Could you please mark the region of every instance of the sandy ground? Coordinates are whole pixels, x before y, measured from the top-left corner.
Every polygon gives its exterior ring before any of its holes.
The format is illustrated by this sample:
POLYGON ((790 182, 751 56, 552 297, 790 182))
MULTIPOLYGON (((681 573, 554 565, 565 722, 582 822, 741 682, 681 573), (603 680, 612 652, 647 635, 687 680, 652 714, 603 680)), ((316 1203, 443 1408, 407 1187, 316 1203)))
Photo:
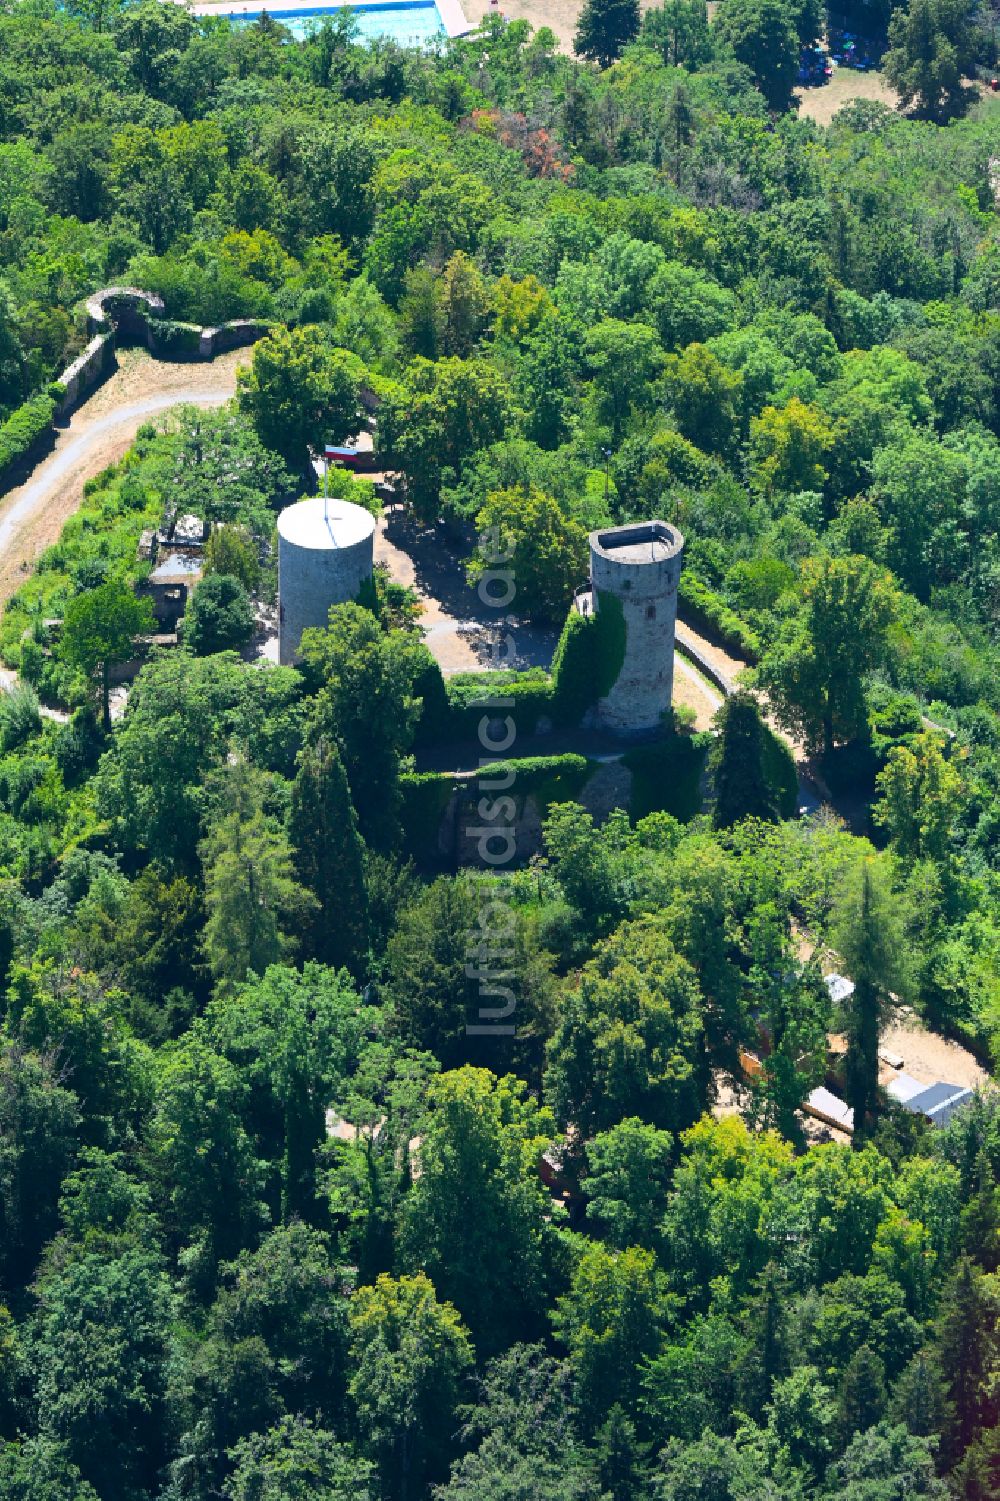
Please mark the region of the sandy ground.
POLYGON ((883 1051, 895 1053, 903 1057, 903 1069, 920 1082, 930 1084, 940 1080, 970 1088, 983 1086, 991 1077, 971 1052, 959 1044, 924 1028, 911 1010, 903 1007, 892 1025, 883 1033, 881 1046, 883 1051))
POLYGON ((65 522, 81 503, 84 483, 125 454, 142 422, 181 403, 191 402, 200 406, 219 405, 234 394, 236 368, 247 361, 247 350, 232 351, 207 364, 155 361, 145 351, 127 350, 119 354, 119 368, 73 415, 57 437, 54 449, 34 470, 26 482, 0 498, 0 605, 12 595, 44 549, 57 540, 65 522))
MULTIPOLYGON (((931 1083, 941 1080, 972 1088, 984 1084, 990 1076, 968 1049, 927 1029, 910 1007, 899 1006, 892 1023, 882 1034, 881 1052, 902 1057, 904 1070, 922 1082, 931 1083)), ((805 963, 817 950, 812 934, 800 924, 792 920, 792 936, 797 956, 805 963)), ((839 968, 837 955, 825 948, 820 956, 824 973, 837 972, 839 968)), ((895 1070, 888 1068, 882 1083, 888 1082, 895 1070)), ((845 1041, 840 1037, 836 1045, 843 1046, 845 1041)))

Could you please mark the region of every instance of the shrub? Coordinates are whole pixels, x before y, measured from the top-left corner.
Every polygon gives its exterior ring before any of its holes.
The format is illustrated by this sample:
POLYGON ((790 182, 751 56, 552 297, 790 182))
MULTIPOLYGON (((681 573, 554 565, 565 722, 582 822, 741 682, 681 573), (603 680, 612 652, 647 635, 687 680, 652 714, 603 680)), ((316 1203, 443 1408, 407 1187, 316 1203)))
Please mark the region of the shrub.
POLYGON ((75 711, 68 723, 60 727, 54 743, 54 756, 66 786, 73 787, 82 782, 96 767, 105 739, 92 706, 86 705, 75 711))
POLYGON ((5 471, 28 456, 34 445, 51 429, 55 403, 50 395, 39 395, 31 398, 14 411, 0 427, 0 479, 5 471))
POLYGON ((29 684, 18 684, 0 695, 0 752, 6 753, 22 745, 41 729, 41 721, 38 696, 29 684))
POLYGON ((195 358, 200 353, 201 328, 197 325, 161 319, 149 323, 153 351, 161 357, 166 356, 175 359, 195 358))
POLYGON ((228 574, 210 574, 205 576, 195 588, 183 622, 183 639, 199 657, 243 647, 252 637, 255 623, 252 603, 240 580, 228 574))
POLYGON ((502 721, 509 713, 520 736, 535 734, 542 719, 553 713, 553 690, 550 678, 541 668, 520 672, 490 672, 457 674, 445 680, 436 664, 430 661, 414 683, 414 695, 422 699, 422 708, 415 739, 418 747, 476 741, 483 716, 502 721), (492 702, 505 701, 505 707, 491 707, 492 702))
POLYGON ((718 594, 689 572, 682 572, 678 592, 685 619, 723 646, 752 663, 757 661, 762 647, 758 634, 743 622, 718 594))

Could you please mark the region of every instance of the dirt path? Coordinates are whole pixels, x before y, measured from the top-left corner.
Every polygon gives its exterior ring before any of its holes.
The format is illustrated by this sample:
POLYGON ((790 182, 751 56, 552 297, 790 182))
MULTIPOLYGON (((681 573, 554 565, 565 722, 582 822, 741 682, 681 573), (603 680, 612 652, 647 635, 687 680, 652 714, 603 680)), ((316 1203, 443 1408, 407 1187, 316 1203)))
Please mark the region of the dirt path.
POLYGON ((190 403, 203 407, 220 405, 234 394, 236 368, 247 361, 247 350, 232 351, 206 364, 172 363, 152 359, 144 350, 124 350, 119 356, 119 368, 72 416, 67 426, 59 431, 54 449, 23 484, 0 498, 0 605, 10 598, 44 549, 56 541, 66 520, 80 506, 85 482, 124 456, 142 422, 179 404, 190 403))

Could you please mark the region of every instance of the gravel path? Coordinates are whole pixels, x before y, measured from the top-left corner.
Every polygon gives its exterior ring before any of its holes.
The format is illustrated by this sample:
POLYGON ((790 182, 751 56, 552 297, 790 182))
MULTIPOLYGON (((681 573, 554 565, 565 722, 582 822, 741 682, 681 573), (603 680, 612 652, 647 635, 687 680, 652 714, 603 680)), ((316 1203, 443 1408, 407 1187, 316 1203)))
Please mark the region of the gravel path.
POLYGON ((232 351, 206 364, 176 363, 153 360, 145 351, 126 350, 119 357, 119 367, 90 398, 75 411, 66 426, 59 431, 53 451, 34 470, 26 482, 0 498, 0 605, 12 596, 41 553, 58 538, 64 524, 81 503, 85 482, 124 456, 143 421, 183 403, 207 407, 220 405, 235 393, 235 370, 247 361, 247 350, 232 351))
MULTIPOLYGON (((394 581, 416 589, 424 606, 420 621, 428 647, 445 675, 478 671, 491 665, 491 646, 501 636, 510 636, 515 656, 503 665, 522 667, 549 666, 558 640, 558 631, 507 617, 480 604, 475 591, 466 584, 461 563, 434 527, 420 527, 395 510, 380 517, 375 536, 375 561, 387 564, 394 581)), ((674 703, 694 709, 697 730, 709 729, 723 695, 680 654, 675 654, 674 703)), ((727 675, 734 676, 744 666, 682 626, 677 633, 688 637, 727 675)))

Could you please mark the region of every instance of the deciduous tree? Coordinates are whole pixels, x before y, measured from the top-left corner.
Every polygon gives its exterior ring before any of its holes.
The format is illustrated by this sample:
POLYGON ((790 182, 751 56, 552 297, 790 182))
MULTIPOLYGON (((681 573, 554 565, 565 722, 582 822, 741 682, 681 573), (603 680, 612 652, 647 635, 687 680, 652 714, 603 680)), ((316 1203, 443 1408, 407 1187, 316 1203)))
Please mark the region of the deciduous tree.
POLYGON ((698 1117, 704 1100, 703 1041, 703 1003, 694 970, 679 954, 655 918, 625 924, 601 946, 565 996, 559 1023, 550 1045, 547 1090, 559 1119, 572 1124, 585 1136, 611 1127, 633 1115, 663 1130, 681 1130, 698 1117))
POLYGON ((777 716, 788 728, 829 754, 837 741, 850 740, 862 733, 865 725, 864 676, 885 660, 888 649, 888 631, 896 615, 897 601, 891 578, 866 558, 829 556, 807 560, 802 566, 801 609, 762 659, 757 680, 767 690, 777 716))
POLYGON ((235 1468, 224 1488, 225 1501, 375 1501, 375 1468, 330 1432, 316 1426, 305 1417, 285 1417, 275 1428, 242 1440, 230 1451, 235 1468))
POLYGON ((195 587, 184 617, 183 628, 184 641, 196 655, 204 656, 227 650, 237 650, 246 645, 253 635, 255 624, 253 605, 241 580, 231 574, 210 572, 195 587))
POLYGON ((359 358, 330 344, 318 327, 308 326, 296 329, 279 329, 255 344, 251 366, 240 370, 237 380, 239 408, 250 416, 261 440, 281 456, 298 472, 307 466, 310 451, 317 452, 325 442, 343 442, 358 430, 362 420, 359 394, 364 368, 359 358))
POLYGON ((89 677, 100 670, 100 699, 105 729, 110 729, 110 670, 113 665, 127 660, 133 653, 137 636, 153 632, 154 624, 151 602, 147 599, 138 599, 126 583, 113 580, 76 596, 66 607, 60 643, 60 654, 66 662, 89 677))
POLYGON ((673 1153, 672 1136, 632 1116, 590 1139, 585 1148, 588 1170, 584 1185, 588 1198, 587 1219, 605 1232, 611 1245, 622 1251, 633 1244, 654 1249, 658 1229, 663 1216, 673 1153))
POLYGON ((487 1070, 466 1067, 443 1075, 431 1085, 428 1097, 430 1114, 419 1150, 419 1175, 405 1203, 401 1241, 404 1264, 428 1273, 440 1293, 457 1307, 480 1351, 491 1354, 513 1339, 537 1334, 544 1298, 543 1241, 548 1203, 537 1174, 538 1157, 554 1134, 553 1117, 530 1098, 523 1083, 511 1076, 499 1080, 487 1070), (476 1213, 469 1217, 469 1192, 474 1193, 476 1213))
POLYGON ((350 1385, 364 1448, 377 1464, 384 1495, 391 1501, 411 1501, 429 1481, 444 1478, 454 1442, 456 1410, 462 1391, 462 1381, 474 1361, 470 1341, 457 1310, 449 1301, 439 1301, 429 1277, 421 1272, 396 1279, 381 1275, 372 1286, 359 1289, 353 1300, 350 1319, 354 1370, 350 1385))
POLYGON ((640 25, 640 11, 639 0, 586 0, 579 17, 574 43, 574 51, 579 55, 596 61, 605 69, 620 55, 624 47, 638 36, 640 25))
MULTIPOLYGON (((511 608, 543 622, 561 624, 572 599, 573 590, 586 578, 588 547, 586 529, 566 514, 554 498, 533 486, 527 489, 518 487, 490 493, 475 520, 480 533, 496 540, 496 552, 502 552, 515 582, 516 591, 511 608)), ((468 566, 469 581, 475 583, 494 566, 482 552, 477 552, 468 566)))
POLYGON ((895 10, 889 24, 889 48, 883 63, 887 80, 898 93, 904 107, 914 105, 920 114, 939 123, 964 112, 975 92, 963 81, 974 74, 976 64, 983 52, 984 40, 974 9, 966 0, 910 0, 908 7, 895 10))
POLYGON ((779 112, 789 109, 798 65, 799 38, 792 15, 778 0, 723 0, 716 18, 716 29, 720 38, 731 46, 737 58, 749 68, 770 109, 779 112))

